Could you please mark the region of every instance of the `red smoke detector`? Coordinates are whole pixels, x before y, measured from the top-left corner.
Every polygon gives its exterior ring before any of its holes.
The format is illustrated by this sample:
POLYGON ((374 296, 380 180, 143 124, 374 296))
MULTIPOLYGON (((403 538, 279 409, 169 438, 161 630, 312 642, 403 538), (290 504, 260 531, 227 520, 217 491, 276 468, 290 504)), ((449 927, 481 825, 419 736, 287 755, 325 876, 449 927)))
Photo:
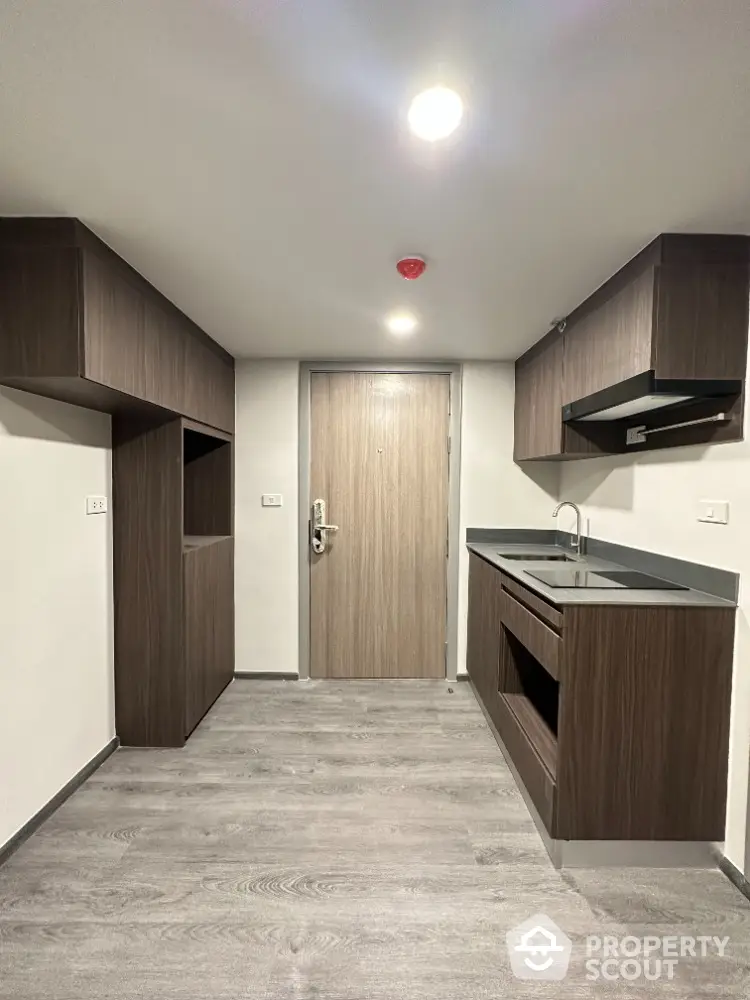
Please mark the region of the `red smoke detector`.
POLYGON ((415 256, 411 256, 399 260, 397 264, 397 269, 400 275, 408 280, 414 280, 422 276, 426 268, 426 261, 421 257, 415 256))

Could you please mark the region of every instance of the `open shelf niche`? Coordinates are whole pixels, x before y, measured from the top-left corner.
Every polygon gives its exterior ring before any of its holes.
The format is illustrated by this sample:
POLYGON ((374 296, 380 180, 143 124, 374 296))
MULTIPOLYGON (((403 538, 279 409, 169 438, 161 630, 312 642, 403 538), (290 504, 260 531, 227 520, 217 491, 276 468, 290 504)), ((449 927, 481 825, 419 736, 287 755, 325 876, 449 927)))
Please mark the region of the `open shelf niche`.
POLYGON ((502 625, 504 652, 501 661, 499 676, 499 694, 514 716, 552 778, 556 777, 557 763, 557 744, 559 701, 559 684, 513 634, 502 625))
POLYGON ((232 443, 229 437, 218 436, 220 432, 208 432, 196 429, 183 420, 183 537, 184 547, 189 549, 232 534, 232 443))

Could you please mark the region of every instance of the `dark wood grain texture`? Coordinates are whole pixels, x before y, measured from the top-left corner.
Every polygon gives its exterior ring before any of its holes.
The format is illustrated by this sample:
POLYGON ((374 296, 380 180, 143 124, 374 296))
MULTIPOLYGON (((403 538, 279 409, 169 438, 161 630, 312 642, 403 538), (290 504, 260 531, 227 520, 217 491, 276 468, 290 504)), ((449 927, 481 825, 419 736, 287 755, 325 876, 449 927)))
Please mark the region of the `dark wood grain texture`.
POLYGON ((664 265, 657 270, 655 318, 651 365, 658 378, 725 378, 744 379, 746 374, 748 335, 748 315, 750 279, 749 264, 731 266, 702 264, 688 266, 664 265))
POLYGON ((556 772, 558 743, 557 738, 534 706, 530 698, 520 693, 503 693, 500 698, 509 706, 547 770, 554 780, 556 772))
POLYGON ((564 334, 562 403, 568 403, 613 385, 650 368, 654 302, 654 270, 648 268, 611 297, 575 320, 569 322, 564 334))
POLYGON ((220 441, 231 442, 234 440, 233 433, 186 417, 182 417, 182 423, 183 429, 194 431, 199 434, 207 435, 220 441))
POLYGON ((523 604, 545 623, 557 632, 561 631, 564 624, 564 613, 509 576, 502 574, 501 579, 503 590, 507 592, 517 601, 523 604))
POLYGON ((535 614, 529 610, 507 591, 501 594, 500 617, 502 623, 538 661, 556 681, 560 675, 560 665, 562 642, 559 636, 535 614))
POLYGON ((97 255, 88 251, 81 251, 83 271, 84 373, 89 380, 151 402, 158 402, 148 396, 146 386, 145 318, 145 300, 134 287, 122 279, 97 255))
POLYGON ((564 681, 561 685, 558 776, 559 792, 557 836, 566 839, 603 839, 720 841, 724 835, 730 706, 735 609, 660 607, 574 607, 566 608, 564 681))
POLYGON ((500 735, 552 837, 565 840, 722 841, 724 833, 733 650, 736 611, 732 608, 568 605, 561 609, 560 636, 534 615, 506 590, 498 591, 498 582, 509 579, 473 553, 470 557, 467 668, 481 702, 500 735))
POLYGON ((516 380, 514 422, 514 460, 519 461, 560 455, 562 445, 562 363, 563 341, 561 335, 554 330, 516 362, 516 380))
POLYGON ((149 416, 155 421, 174 418, 174 414, 170 411, 107 386, 78 376, 46 377, 4 377, 0 375, 0 383, 29 393, 114 415, 135 417, 149 416))
POLYGON ((548 830, 555 829, 555 806, 556 790, 555 781, 513 709, 507 697, 503 695, 498 698, 495 710, 491 717, 505 746, 544 825, 548 830))
MULTIPOLYGON (((730 408, 731 419, 723 424, 705 424, 653 436, 636 449, 625 446, 625 424, 605 422, 562 423, 558 407, 652 369, 658 378, 745 378, 746 367, 750 286, 750 238, 741 236, 681 235, 664 234, 656 239, 569 315, 563 333, 550 332, 516 361, 515 460, 571 459, 687 445, 741 440, 743 432, 744 394, 721 404, 710 404, 708 416, 730 408)), ((632 422, 650 427, 660 426, 661 415, 657 411, 632 422)), ((684 419, 694 419, 692 411, 684 419)))
POLYGON ((234 672, 234 612, 233 589, 234 571, 233 558, 234 546, 233 539, 227 538, 183 553, 185 620, 185 736, 189 735, 217 698, 232 679, 234 672))
POLYGON ((100 390, 109 388, 122 396, 184 415, 230 432, 234 429, 234 362, 230 355, 98 238, 74 219, 0 219, 0 382, 19 385, 11 380, 25 379, 21 388, 68 401, 75 401, 101 409, 122 399, 100 390), (74 387, 74 379, 81 379, 80 392, 74 387), (100 389, 86 390, 88 381, 100 389))
POLYGON ((0 247, 53 248, 78 248, 94 253, 132 285, 137 290, 171 314, 178 323, 189 324, 197 337, 205 342, 206 346, 229 365, 233 365, 233 357, 210 337, 132 266, 78 219, 67 217, 42 218, 0 217, 0 247))
POLYGON ((234 425, 234 367, 208 346, 208 339, 166 301, 145 292, 143 284, 134 282, 129 271, 119 267, 110 255, 105 256, 88 248, 84 253, 84 284, 86 363, 85 373, 88 378, 165 407, 176 413, 187 414, 206 424, 231 431, 234 425))
POLYGON ((186 361, 185 365, 186 375, 184 412, 207 424, 229 431, 234 431, 235 408, 234 368, 215 354, 202 338, 191 336, 185 340, 186 361))
POLYGON ((0 246, 0 381, 9 378, 65 377, 78 378, 82 363, 79 303, 80 277, 80 252, 74 248, 17 248, 0 246))
POLYGON ((184 463, 184 531, 186 535, 232 535, 233 505, 232 476, 233 468, 233 446, 231 442, 184 427, 183 449, 184 463))
POLYGON ((184 669, 184 621, 182 591, 182 426, 178 419, 154 428, 126 417, 113 419, 113 537, 115 608, 115 673, 117 733, 124 745, 147 746, 181 746, 185 740, 184 715, 185 684, 184 669))
POLYGON ((474 553, 470 553, 467 635, 467 671, 486 708, 491 714, 498 699, 501 648, 500 643, 501 623, 500 619, 502 594, 500 573, 474 553))

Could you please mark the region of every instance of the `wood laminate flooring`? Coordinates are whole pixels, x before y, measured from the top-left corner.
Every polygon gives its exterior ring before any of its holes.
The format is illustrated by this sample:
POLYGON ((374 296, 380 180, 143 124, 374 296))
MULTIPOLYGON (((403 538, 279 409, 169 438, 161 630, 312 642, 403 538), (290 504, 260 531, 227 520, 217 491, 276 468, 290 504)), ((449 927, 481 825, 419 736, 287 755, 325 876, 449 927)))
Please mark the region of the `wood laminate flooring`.
POLYGON ((750 905, 719 872, 618 870, 556 872, 550 865, 524 804, 468 685, 423 681, 241 681, 230 686, 182 750, 118 750, 0 870, 0 998, 19 1000, 226 1000, 278 998, 293 1000, 497 1000, 501 998, 663 997, 669 1000, 750 996, 750 905), (683 959, 673 981, 594 983, 585 979, 583 940, 588 935, 729 935, 726 958, 683 959), (562 984, 514 980, 505 949, 505 932, 540 911, 558 922, 575 943, 570 972, 562 984))

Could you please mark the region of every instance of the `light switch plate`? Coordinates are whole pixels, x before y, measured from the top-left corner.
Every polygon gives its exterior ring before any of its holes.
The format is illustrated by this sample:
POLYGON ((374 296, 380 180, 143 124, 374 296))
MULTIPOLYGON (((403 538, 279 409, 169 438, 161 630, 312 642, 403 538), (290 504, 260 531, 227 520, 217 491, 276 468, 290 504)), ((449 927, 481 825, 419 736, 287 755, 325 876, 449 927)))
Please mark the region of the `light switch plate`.
POLYGON ((282 507, 283 498, 281 494, 262 494, 262 506, 267 507, 282 507))
POLYGON ((700 500, 699 503, 699 509, 698 520, 702 522, 720 524, 727 524, 729 515, 729 503, 724 501, 700 500))
POLYGON ((108 507, 108 498, 105 496, 88 496, 86 499, 86 511, 87 515, 107 513, 108 507))

